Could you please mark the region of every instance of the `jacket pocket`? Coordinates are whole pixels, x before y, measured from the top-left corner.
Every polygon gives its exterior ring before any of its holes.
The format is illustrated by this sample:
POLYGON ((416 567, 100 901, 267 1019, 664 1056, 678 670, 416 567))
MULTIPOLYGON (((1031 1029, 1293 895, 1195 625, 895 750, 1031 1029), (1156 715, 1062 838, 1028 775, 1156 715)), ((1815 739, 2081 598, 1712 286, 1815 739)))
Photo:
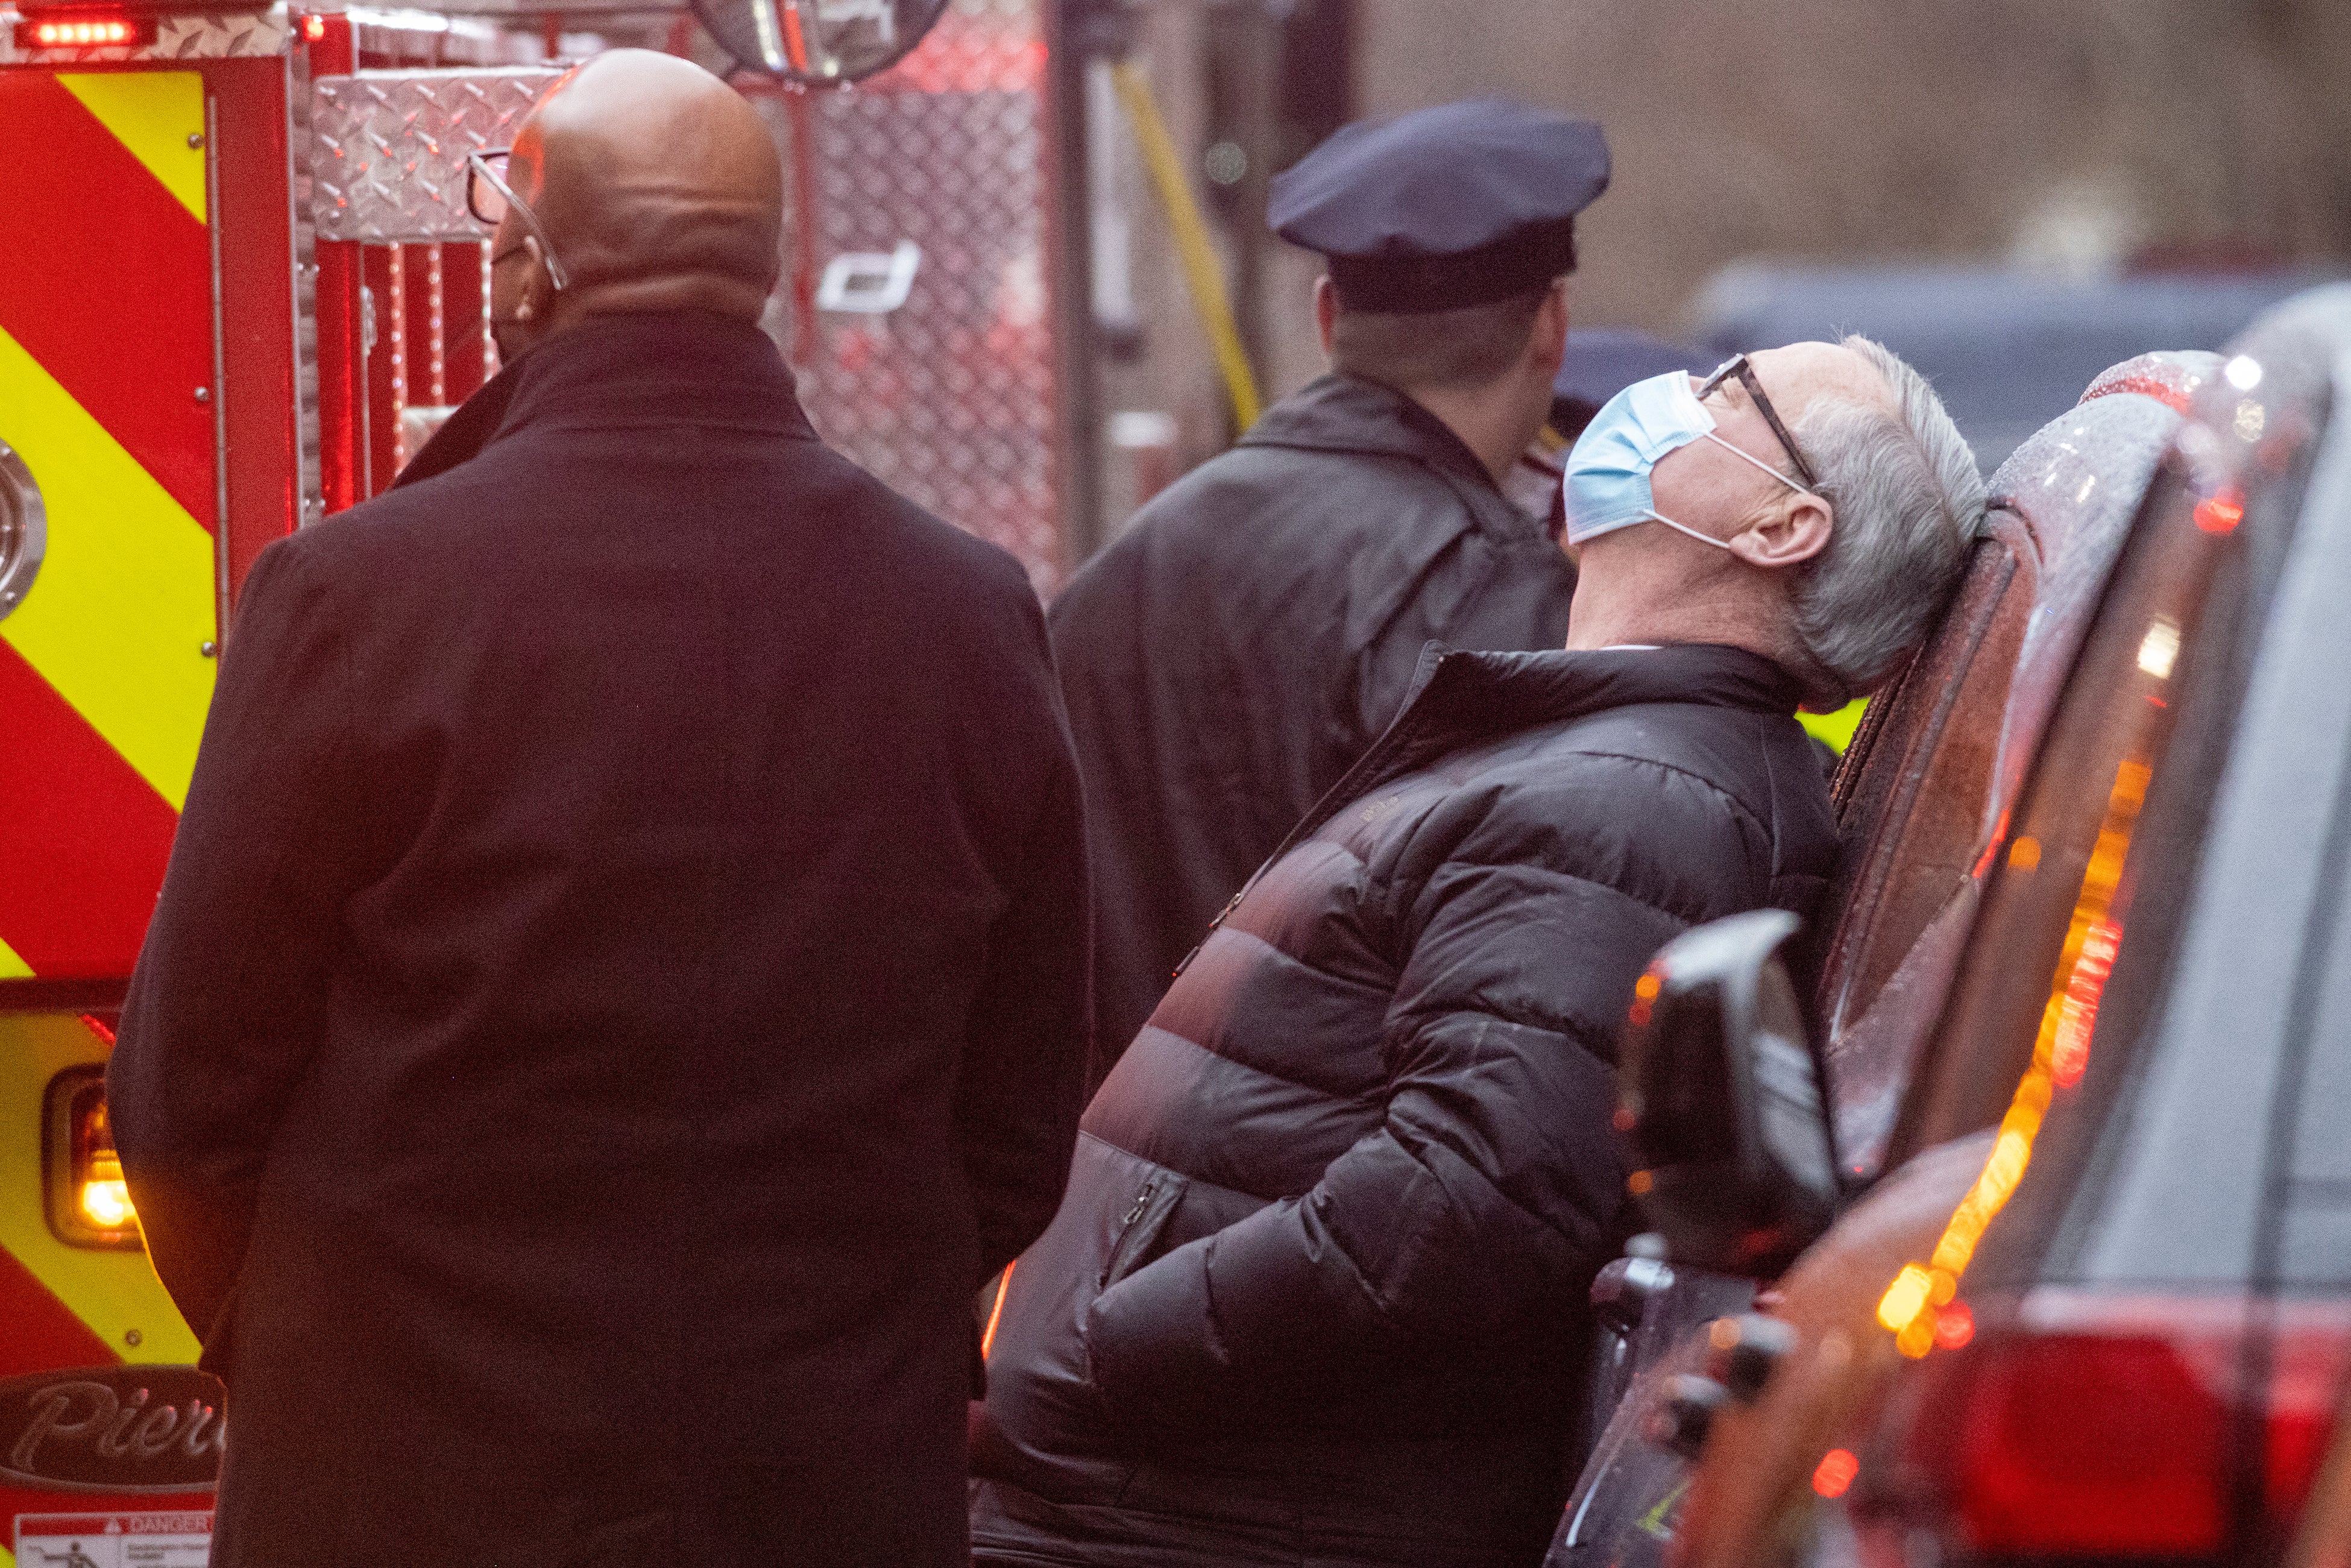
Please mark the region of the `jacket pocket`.
POLYGON ((1188 1185, 1187 1178, 1164 1168, 1151 1172, 1124 1211, 1097 1282, 1097 1293, 1105 1291, 1159 1255, 1158 1242, 1188 1185))

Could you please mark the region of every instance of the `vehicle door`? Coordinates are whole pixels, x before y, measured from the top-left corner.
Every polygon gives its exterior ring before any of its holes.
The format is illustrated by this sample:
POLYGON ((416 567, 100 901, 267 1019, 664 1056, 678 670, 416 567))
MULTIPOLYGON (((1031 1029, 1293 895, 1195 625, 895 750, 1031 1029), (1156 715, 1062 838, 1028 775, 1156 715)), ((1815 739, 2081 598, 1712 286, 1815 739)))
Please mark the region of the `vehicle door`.
POLYGON ((1892 1379, 1886 1418, 1859 1432, 1853 1513, 1889 1563, 1938 1555, 2243 1562, 2273 1556, 2292 1529, 2325 1446, 2351 1344, 2351 932, 2342 916, 2351 858, 2351 633, 2341 607, 2351 579, 2351 422, 2344 413, 2351 289, 2310 295, 2250 338, 2200 421, 2205 482, 2175 488, 2084 657, 2104 678, 2067 700, 2053 739, 2074 771, 2035 782, 2035 799, 2074 796, 2071 835, 2043 834, 2035 870, 2016 866, 1957 993, 1919 1136, 1992 1110, 2008 1147, 1997 1178, 2015 1197, 1954 1214, 1950 1233, 1981 1239, 1949 1253, 1972 1333, 1892 1379), (2251 482, 2210 482, 2233 454, 2250 455, 2251 482))
POLYGON ((2309 1048, 2325 951, 2351 821, 2340 805, 2351 716, 2339 600, 2351 573, 2351 439, 2334 410, 2333 366, 2351 337, 2351 290, 2323 290, 2265 319, 2194 401, 2062 685, 2011 815, 1988 849, 1980 915, 1888 1146, 1888 1165, 1918 1159, 1810 1250, 1784 1283, 1791 1344, 1751 1404, 1726 1404, 1692 1481, 1672 1560, 1708 1565, 1865 1555, 1870 1562, 2228 1555, 2281 1520, 2316 1464, 2350 1339, 2351 1251, 2340 1209, 2341 1128, 2295 1126, 2301 1100, 2340 1120, 2351 1064, 2309 1048), (2307 1279, 2258 1266, 2262 1238, 2304 1246, 2307 1279), (2303 651, 2287 653, 2286 615, 2298 600, 2303 651))
MULTIPOLYGON (((2190 396, 2220 369, 2214 354, 2148 354, 2114 368, 2095 382, 2076 409, 2024 444, 1993 479, 1991 507, 1964 579, 1935 635, 1891 685, 1876 696, 1839 768, 1834 792, 1845 852, 1813 943, 1815 1039, 1843 1179, 1856 1193, 1880 1175, 1919 1044, 1940 1007, 1975 912, 1987 861, 2064 672, 2072 660, 2147 484, 2190 396)), ((1618 1260, 1594 1283, 1595 1315, 1602 1327, 1590 1427, 1600 1437, 1552 1547, 1552 1563, 1578 1563, 1593 1552, 1618 1562, 1627 1530, 1656 1550, 1670 1537, 1687 1458, 1644 1438, 1656 1386, 1694 1367, 1691 1331, 1753 1302, 1755 1281, 1716 1277, 1651 1256, 1618 1260)))

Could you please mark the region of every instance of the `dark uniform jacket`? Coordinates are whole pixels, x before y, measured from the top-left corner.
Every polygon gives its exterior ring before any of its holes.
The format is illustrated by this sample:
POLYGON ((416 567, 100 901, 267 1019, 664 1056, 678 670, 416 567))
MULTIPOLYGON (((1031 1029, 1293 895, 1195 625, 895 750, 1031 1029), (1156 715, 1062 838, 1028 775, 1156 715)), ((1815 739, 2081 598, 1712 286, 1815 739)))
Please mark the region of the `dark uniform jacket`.
POLYGON ((115 1131, 157 1267, 230 1390, 215 1564, 955 1563, 966 1561, 963 1446, 975 1290, 1043 1228, 1061 1191, 1080 1101, 1085 921, 1078 792, 1037 599, 1014 560, 904 502, 815 439, 774 346, 750 326, 685 313, 600 319, 521 357, 419 462, 428 477, 269 547, 247 580, 164 889, 137 972, 110 1077, 115 1131))
POLYGON ((1207 1563, 1473 1568, 1536 1563, 1565 1498, 1593 1275, 1622 1239, 1626 1166, 1611 1129, 1614 1050, 1635 980, 1656 947, 1691 925, 1763 905, 1806 909, 1830 875, 1838 847, 1825 789, 1793 714, 1799 689, 1766 660, 1736 649, 1687 644, 1656 651, 1444 655, 1403 716, 1257 880, 1177 980, 1087 1109, 1068 1195, 1050 1230, 1015 1265, 990 1357, 973 1535, 981 1560, 1016 1563, 1207 1563))
POLYGON ((1368 382, 1332 375, 1273 407, 1232 450, 1194 470, 1152 503, 1072 580, 1052 607, 1050 624, 1085 786, 1095 880, 1097 1076, 1133 1036, 1165 990, 1172 969, 1258 864, 1394 717, 1420 652, 1431 639, 1470 650, 1552 650, 1564 643, 1574 574, 1555 544, 1497 490, 1483 465, 1441 422, 1404 395, 1368 382))

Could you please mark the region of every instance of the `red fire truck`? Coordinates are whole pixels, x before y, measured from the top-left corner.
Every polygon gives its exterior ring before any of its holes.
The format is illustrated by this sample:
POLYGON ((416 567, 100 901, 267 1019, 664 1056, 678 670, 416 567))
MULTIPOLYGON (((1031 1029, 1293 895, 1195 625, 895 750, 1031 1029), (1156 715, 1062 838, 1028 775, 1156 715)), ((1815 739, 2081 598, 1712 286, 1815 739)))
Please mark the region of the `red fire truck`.
MULTIPOLYGON (((102 1073, 116 1016, 162 877, 239 582, 268 541, 381 491, 438 419, 496 370, 486 321, 484 234, 463 209, 465 154, 500 145, 570 57, 600 47, 561 20, 277 5, 238 10, 0 3, 0 1560, 34 1564, 201 1563, 224 1427, 222 1393, 147 1262, 108 1131, 102 1073)), ((1036 1, 872 0, 750 0, 756 50, 786 52, 745 88, 772 120, 792 173, 788 294, 776 311, 813 416, 837 444, 931 507, 1016 550, 1047 588, 1061 564, 1047 209, 1046 48, 1036 1), (772 76, 852 77, 814 51, 831 28, 874 30, 892 69, 852 93, 782 89, 772 76)), ((656 12, 637 35, 686 48, 691 23, 656 12)))

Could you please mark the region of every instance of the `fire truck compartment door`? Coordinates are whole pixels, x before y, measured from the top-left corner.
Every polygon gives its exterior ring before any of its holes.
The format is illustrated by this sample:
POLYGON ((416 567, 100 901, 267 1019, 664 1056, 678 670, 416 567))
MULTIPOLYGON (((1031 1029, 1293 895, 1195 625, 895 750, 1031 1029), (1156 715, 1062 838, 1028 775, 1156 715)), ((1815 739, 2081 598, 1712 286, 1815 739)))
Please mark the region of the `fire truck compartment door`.
POLYGON ((215 288, 208 227, 204 79, 187 69, 70 70, 0 68, 0 144, 25 154, 0 158, 0 428, 19 497, 37 496, 41 535, 37 573, 12 569, 16 599, 0 622, 0 980, 111 977, 129 974, 160 884, 173 828, 188 785, 214 679, 218 461, 214 384, 215 288))

